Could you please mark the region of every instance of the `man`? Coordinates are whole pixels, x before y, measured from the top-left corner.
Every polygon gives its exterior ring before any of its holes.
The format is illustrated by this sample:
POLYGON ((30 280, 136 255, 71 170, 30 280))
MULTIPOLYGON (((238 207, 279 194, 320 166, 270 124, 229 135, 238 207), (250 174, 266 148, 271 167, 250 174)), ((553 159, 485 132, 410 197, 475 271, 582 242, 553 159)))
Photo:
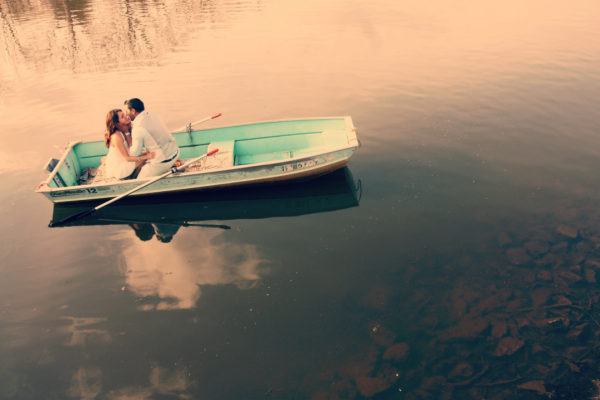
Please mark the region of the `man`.
POLYGON ((140 156, 144 147, 147 151, 155 153, 155 158, 148 160, 141 170, 137 178, 146 178, 160 175, 168 171, 174 164, 177 160, 179 155, 179 148, 177 143, 160 117, 157 115, 146 111, 143 103, 140 99, 134 98, 124 102, 126 115, 132 120, 132 146, 130 150, 132 156, 140 156))

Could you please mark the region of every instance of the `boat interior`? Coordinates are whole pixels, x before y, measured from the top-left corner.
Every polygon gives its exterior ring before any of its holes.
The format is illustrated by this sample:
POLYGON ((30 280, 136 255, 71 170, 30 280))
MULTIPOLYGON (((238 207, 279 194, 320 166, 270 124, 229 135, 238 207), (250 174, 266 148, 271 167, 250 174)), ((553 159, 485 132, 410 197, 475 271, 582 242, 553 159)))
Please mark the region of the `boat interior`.
MULTIPOLYGON (((214 157, 218 162, 213 162, 213 168, 228 168, 304 157, 308 155, 341 148, 349 145, 349 141, 346 117, 334 118, 270 122, 176 133, 173 134, 180 147, 180 159, 185 161, 200 156, 213 148, 218 147, 220 152, 214 157)), ((54 188, 93 184, 107 183, 108 179, 97 176, 102 164, 102 159, 109 152, 103 141, 80 143, 74 146, 49 185, 54 188)), ((59 162, 54 158, 46 166, 46 172, 51 173, 59 162)), ((192 170, 198 171, 204 168, 204 164, 192 170)))

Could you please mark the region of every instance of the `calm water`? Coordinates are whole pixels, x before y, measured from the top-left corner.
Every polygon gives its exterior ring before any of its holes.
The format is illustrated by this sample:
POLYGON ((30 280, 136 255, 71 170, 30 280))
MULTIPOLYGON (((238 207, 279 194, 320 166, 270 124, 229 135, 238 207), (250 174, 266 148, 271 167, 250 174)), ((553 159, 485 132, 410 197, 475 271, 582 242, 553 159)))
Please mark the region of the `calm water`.
POLYGON ((588 398, 598 373, 599 290, 589 275, 600 270, 600 212, 598 208, 600 156, 600 5, 595 1, 563 2, 434 2, 273 0, 210 1, 0 0, 0 206, 3 228, 0 237, 0 399, 353 399, 588 398), (344 172, 363 185, 359 204, 342 174, 295 188, 255 190, 188 199, 181 205, 123 206, 116 214, 138 218, 141 207, 160 218, 231 227, 163 225, 137 234, 129 224, 111 223, 55 229, 46 228, 54 212, 52 204, 33 191, 46 176, 40 168, 70 140, 100 140, 107 111, 136 96, 174 128, 222 111, 223 116, 203 127, 274 119, 351 115, 363 142, 344 172), (346 196, 330 197, 333 186, 344 188, 346 196), (205 207, 218 210, 203 218, 197 213, 205 207))

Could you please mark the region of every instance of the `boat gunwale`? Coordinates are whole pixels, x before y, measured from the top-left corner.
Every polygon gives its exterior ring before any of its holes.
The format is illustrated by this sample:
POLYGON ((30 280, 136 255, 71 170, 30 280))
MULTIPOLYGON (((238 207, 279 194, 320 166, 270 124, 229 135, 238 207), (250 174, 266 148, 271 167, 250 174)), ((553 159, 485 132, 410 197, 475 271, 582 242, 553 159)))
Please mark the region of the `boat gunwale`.
MULTIPOLYGON (((232 125, 222 125, 210 128, 198 129, 191 131, 194 132, 198 132, 218 129, 231 128, 243 126, 258 125, 268 123, 284 122, 301 121, 317 120, 340 119, 344 119, 347 125, 345 130, 350 133, 355 128, 353 124, 350 116, 339 116, 337 117, 321 117, 299 118, 290 119, 270 120, 256 122, 250 123, 244 123, 232 125), (349 129, 349 124, 353 128, 349 129), (350 121, 350 124, 347 123, 350 121)), ((83 141, 78 141, 76 144, 93 143, 99 143, 103 140, 95 140, 83 141)), ((182 133, 186 133, 186 131, 175 131, 170 134, 182 133)), ((307 134, 306 133, 299 133, 301 134, 307 134)), ((251 139, 244 139, 247 140, 253 140, 251 139)))

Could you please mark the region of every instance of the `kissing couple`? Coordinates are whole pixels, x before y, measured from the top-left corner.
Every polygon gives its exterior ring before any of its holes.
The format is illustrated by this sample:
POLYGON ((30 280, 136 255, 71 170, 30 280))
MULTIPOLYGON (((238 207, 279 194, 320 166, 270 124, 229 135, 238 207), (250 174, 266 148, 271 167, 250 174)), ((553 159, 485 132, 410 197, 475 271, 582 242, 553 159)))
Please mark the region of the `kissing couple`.
POLYGON ((165 173, 177 162, 180 153, 178 144, 158 114, 147 112, 143 102, 137 98, 133 98, 124 102, 125 110, 115 109, 109 111, 106 120, 106 130, 104 136, 106 146, 109 150, 106 160, 106 176, 121 179, 130 179, 154 177, 165 173))

